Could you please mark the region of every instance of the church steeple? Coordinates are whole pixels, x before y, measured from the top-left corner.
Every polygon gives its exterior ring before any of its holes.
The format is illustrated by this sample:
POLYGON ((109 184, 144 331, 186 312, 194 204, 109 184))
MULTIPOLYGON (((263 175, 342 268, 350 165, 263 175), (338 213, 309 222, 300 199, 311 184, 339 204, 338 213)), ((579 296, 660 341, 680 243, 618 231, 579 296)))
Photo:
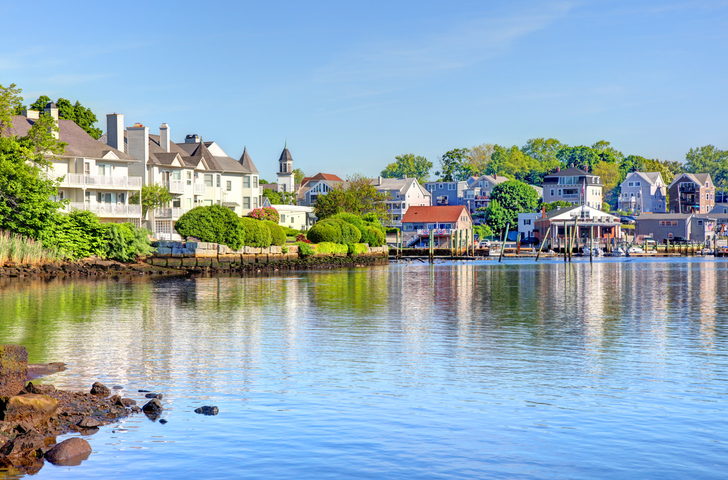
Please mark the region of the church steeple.
POLYGON ((290 152, 287 147, 287 141, 279 159, 279 170, 277 176, 277 182, 283 191, 292 192, 294 191, 295 176, 293 173, 293 160, 290 152))

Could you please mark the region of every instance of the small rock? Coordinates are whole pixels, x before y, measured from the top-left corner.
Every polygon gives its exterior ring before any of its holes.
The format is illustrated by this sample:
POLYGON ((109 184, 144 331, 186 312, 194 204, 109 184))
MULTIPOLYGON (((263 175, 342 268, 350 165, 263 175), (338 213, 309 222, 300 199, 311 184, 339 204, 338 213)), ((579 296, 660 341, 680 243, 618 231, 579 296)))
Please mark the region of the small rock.
POLYGON ((155 397, 142 407, 143 412, 148 413, 159 413, 163 411, 162 403, 155 397))
POLYGON ((169 422, 165 419, 163 419, 159 420, 160 425, 161 424, 165 424, 169 422))
POLYGON ((78 426, 84 428, 93 428, 97 427, 101 425, 100 421, 92 417, 84 417, 81 421, 77 423, 78 426))
POLYGON ((114 395, 109 398, 109 399, 112 403, 116 403, 120 401, 121 399, 122 398, 118 395, 114 395))
POLYGON ((139 389, 138 392, 142 393, 151 392, 148 390, 139 389))
POLYGON ((195 413, 210 416, 217 415, 219 411, 217 406, 203 406, 194 410, 195 413))
POLYGON ((106 396, 110 395, 111 392, 109 388, 102 384, 98 382, 95 382, 92 386, 91 392, 89 392, 93 395, 101 395, 106 396))
POLYGON ((92 451, 90 444, 87 441, 77 437, 72 437, 56 445, 45 454, 45 458, 54 465, 71 466, 79 465, 84 460, 88 458, 92 451))
POLYGON ((125 387, 121 386, 120 386, 116 385, 118 386, 113 386, 112 389, 117 390, 123 389, 125 387))
POLYGON ((154 393, 147 393, 144 398, 148 398, 153 399, 151 398, 156 398, 161 400, 163 398, 163 394, 159 393, 160 394, 154 393))
POLYGON ((139 413, 143 410, 140 407, 136 406, 132 406, 131 409, 132 412, 135 413, 139 413))
POLYGON ((37 432, 32 432, 17 436, 14 440, 13 440, 6 443, 0 447, 0 455, 4 455, 8 457, 21 457, 34 456, 38 450, 45 447, 45 436, 40 434, 37 432))

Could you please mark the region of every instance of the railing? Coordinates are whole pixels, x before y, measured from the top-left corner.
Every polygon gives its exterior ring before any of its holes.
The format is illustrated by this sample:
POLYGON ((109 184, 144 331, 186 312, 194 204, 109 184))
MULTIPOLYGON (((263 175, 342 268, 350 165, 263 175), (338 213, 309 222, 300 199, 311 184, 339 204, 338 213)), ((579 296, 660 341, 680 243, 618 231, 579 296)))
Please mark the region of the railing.
POLYGON ((169 208, 158 208, 154 210, 154 214, 155 218, 171 218, 175 219, 180 217, 189 210, 185 208, 174 207, 169 208))
POLYGON ((580 194, 564 194, 560 196, 562 197, 560 198, 567 199, 576 199, 580 198, 580 194))
POLYGON ((140 188, 142 183, 142 179, 138 177, 133 177, 91 176, 79 174, 67 173, 66 175, 54 173, 49 176, 55 179, 65 177, 59 184, 66 186, 96 186, 120 188, 140 188))
POLYGON ((418 229, 416 233, 420 236, 429 236, 431 231, 436 236, 446 236, 451 235, 451 229, 418 229))
POLYGON ((679 186, 679 191, 682 192, 696 192, 698 187, 694 184, 685 184, 679 186))
POLYGON ((64 210, 69 212, 74 210, 89 211, 102 217, 107 216, 141 216, 142 210, 141 205, 111 204, 113 203, 69 203, 64 208, 64 210))
POLYGON ((179 180, 172 180, 164 183, 164 186, 166 186, 170 193, 184 193, 184 182, 179 180))
POLYGON ((199 194, 204 195, 206 192, 206 185, 202 183, 195 183, 194 186, 194 194, 199 194))

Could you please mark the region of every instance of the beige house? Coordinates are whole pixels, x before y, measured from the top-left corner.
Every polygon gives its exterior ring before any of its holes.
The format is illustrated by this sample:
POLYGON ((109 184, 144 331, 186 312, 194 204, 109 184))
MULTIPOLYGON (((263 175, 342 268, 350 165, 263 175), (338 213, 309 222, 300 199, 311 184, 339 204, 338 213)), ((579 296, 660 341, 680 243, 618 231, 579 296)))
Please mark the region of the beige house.
MULTIPOLYGON (((70 120, 59 119, 58 110, 52 102, 46 106, 45 113, 53 117, 59 125, 58 140, 67 143, 64 154, 49 158, 52 164, 47 173, 51 177, 60 179, 59 191, 57 200, 67 200, 66 211, 79 210, 91 211, 97 215, 102 222, 131 223, 141 227, 141 206, 128 204, 131 195, 140 193, 142 182, 141 178, 134 176, 133 169, 140 162, 122 150, 109 146, 93 138, 80 127, 70 120)), ((27 110, 21 115, 12 118, 13 127, 7 131, 10 135, 25 136, 39 116, 39 112, 27 110)))

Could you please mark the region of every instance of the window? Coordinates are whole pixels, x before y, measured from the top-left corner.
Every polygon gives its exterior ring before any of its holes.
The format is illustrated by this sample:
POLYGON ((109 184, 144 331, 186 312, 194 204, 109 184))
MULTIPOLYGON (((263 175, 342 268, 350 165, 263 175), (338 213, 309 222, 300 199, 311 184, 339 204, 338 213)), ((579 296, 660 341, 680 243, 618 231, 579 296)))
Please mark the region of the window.
POLYGON ((257 176, 253 176, 253 188, 258 188, 258 178, 257 176))
POLYGON ((635 186, 639 187, 641 186, 641 182, 640 181, 636 181, 638 182, 635 182, 635 186))
POLYGON ((84 174, 86 175, 90 175, 91 165, 89 162, 86 162, 84 165, 84 174))
POLYGON ((243 200, 243 209, 250 209, 250 197, 244 197, 243 200))
POLYGON ((251 185, 250 176, 245 176, 243 177, 244 179, 243 184, 244 188, 250 188, 251 185))
POLYGON ((187 185, 191 185, 192 183, 192 172, 189 172, 189 170, 186 174, 187 181, 187 185))
POLYGON ((280 220, 281 222, 285 222, 286 217, 285 214, 281 214, 280 216, 280 220))
POLYGON ((290 221, 293 225, 294 222, 294 218, 295 217, 291 216, 290 221))
POLYGON ((253 197, 253 208, 258 208, 258 197, 253 197))
POLYGON ((628 182, 628 187, 632 187, 634 186, 634 182, 628 182))
POLYGON ((216 177, 216 186, 219 188, 221 185, 221 176, 218 174, 216 177))
POLYGON ((172 203, 172 207, 175 208, 181 208, 181 198, 179 197, 177 197, 173 199, 172 203))
POLYGON ((173 179, 177 181, 180 181, 181 179, 181 172, 179 171, 174 171, 173 174, 173 179))
POLYGON ((213 185, 213 175, 211 174, 205 174, 204 177, 204 184, 208 187, 212 187, 213 185))
POLYGON ((227 182, 226 180, 226 191, 230 192, 232 189, 232 183, 229 179, 227 182))
POLYGON ((554 189, 550 189, 550 195, 553 196, 554 196, 554 189))
POLYGON ((524 219, 523 224, 526 225, 531 225, 531 219, 524 219))
POLYGON ((448 190, 456 190, 456 185, 457 184, 452 183, 448 184, 448 190))

